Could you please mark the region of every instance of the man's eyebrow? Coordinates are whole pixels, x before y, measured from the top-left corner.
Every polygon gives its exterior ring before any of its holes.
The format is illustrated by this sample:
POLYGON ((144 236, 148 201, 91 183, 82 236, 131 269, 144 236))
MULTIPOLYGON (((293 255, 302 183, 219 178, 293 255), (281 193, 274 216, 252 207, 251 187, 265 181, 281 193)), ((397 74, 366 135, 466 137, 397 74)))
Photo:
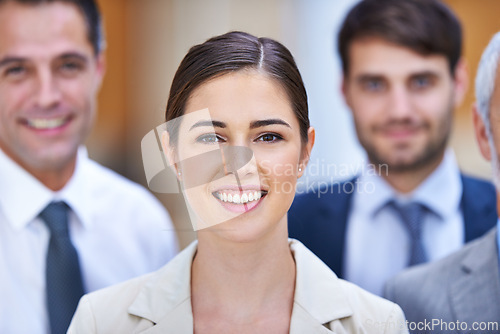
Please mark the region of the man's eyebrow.
POLYGON ((226 124, 223 122, 211 120, 202 120, 197 122, 191 126, 190 131, 195 128, 200 127, 211 127, 226 128, 226 124))
POLYGON ((6 66, 7 65, 11 63, 21 63, 27 61, 27 58, 17 57, 8 56, 0 60, 0 67, 6 66))
POLYGON ((384 80, 384 76, 380 74, 362 74, 360 75, 359 75, 354 79, 358 82, 362 82, 374 80, 384 80))
POLYGON ((425 70, 425 71, 416 72, 411 74, 410 76, 411 78, 420 77, 439 77, 439 75, 437 72, 429 70, 425 70))
POLYGON ((79 59, 81 61, 86 62, 88 61, 88 57, 83 54, 75 52, 67 52, 69 53, 65 53, 59 56, 58 58, 62 59, 75 58, 79 59))
POLYGON ((279 119, 266 119, 264 120, 260 120, 251 122, 250 127, 250 129, 254 129, 260 127, 271 125, 283 125, 287 127, 291 128, 291 127, 288 123, 283 120, 279 119))
MULTIPOLYGON (((8 65, 12 63, 23 63, 27 61, 28 61, 28 59, 23 57, 13 56, 8 56, 0 60, 0 67, 2 67, 8 65)), ((83 62, 88 62, 88 57, 80 53, 76 52, 69 52, 61 55, 57 58, 62 59, 64 59, 62 60, 75 58, 83 62)))

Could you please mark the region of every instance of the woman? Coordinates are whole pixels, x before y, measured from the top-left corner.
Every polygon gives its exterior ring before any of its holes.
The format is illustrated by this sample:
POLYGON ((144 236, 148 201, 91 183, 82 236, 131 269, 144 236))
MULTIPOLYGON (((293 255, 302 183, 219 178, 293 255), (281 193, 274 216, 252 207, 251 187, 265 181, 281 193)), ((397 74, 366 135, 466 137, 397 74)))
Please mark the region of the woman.
POLYGON ((239 32, 232 32, 211 39, 190 49, 181 63, 173 81, 166 111, 167 128, 162 138, 167 158, 171 163, 182 186, 194 228, 199 231, 197 240, 159 271, 83 297, 69 329, 70 333, 369 333, 405 333, 403 312, 397 305, 372 295, 353 285, 337 278, 333 272, 299 242, 287 239, 287 212, 293 200, 297 180, 304 172, 314 141, 314 130, 309 125, 306 91, 295 63, 287 48, 275 41, 239 32))

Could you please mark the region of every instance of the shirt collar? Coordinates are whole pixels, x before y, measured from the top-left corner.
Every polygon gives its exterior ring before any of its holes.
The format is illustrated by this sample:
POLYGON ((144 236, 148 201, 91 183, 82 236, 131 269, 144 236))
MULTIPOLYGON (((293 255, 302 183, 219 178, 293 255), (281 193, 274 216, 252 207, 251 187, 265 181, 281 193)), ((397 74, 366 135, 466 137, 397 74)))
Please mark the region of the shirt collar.
POLYGON ((371 216, 376 215, 390 200, 395 199, 402 201, 416 201, 425 205, 433 212, 442 218, 454 213, 459 207, 462 194, 462 185, 460 174, 453 151, 449 148, 445 153, 442 161, 438 167, 410 194, 401 194, 396 191, 375 171, 371 165, 366 166, 361 176, 356 180, 357 184, 354 189, 356 194, 355 199, 356 210, 362 210, 366 212, 371 216))
POLYGON ((415 190, 411 196, 412 200, 422 203, 432 211, 443 219, 448 216, 453 214, 459 208, 462 195, 462 185, 460 173, 453 151, 449 148, 445 154, 442 162, 430 176, 415 190))
POLYGON ((0 149, 0 183, 2 187, 0 194, 0 208, 4 213, 7 220, 14 229, 21 229, 25 227, 38 216, 38 215, 51 201, 63 200, 72 208, 77 216, 84 222, 88 221, 87 217, 88 213, 83 209, 85 202, 82 197, 84 193, 80 187, 85 186, 85 182, 83 182, 82 169, 84 169, 85 160, 88 160, 86 149, 82 146, 78 152, 76 167, 75 172, 69 182, 62 190, 55 192, 46 187, 37 179, 11 159, 0 149))
POLYGON ((89 171, 91 161, 88 156, 87 149, 82 145, 78 150, 75 170, 71 178, 65 186, 65 187, 55 194, 57 199, 65 201, 76 215, 81 222, 83 226, 87 228, 91 226, 92 222, 92 210, 91 199, 92 193, 90 187, 93 181, 92 179, 92 175, 89 171))
MULTIPOLYGON (((360 177, 355 180, 352 188, 355 194, 353 206, 356 211, 363 212, 368 216, 371 217, 375 216, 389 201, 395 198, 397 194, 384 178, 379 175, 379 172, 374 169, 372 165, 366 165, 361 174, 360 177)), ((385 173, 384 169, 381 173, 385 173)))

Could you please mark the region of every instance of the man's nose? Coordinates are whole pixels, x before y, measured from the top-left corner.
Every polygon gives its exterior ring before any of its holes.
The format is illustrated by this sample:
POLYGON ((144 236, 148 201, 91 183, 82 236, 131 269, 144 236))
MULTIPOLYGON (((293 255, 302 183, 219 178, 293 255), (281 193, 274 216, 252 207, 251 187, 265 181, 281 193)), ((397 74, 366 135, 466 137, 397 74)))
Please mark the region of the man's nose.
POLYGON ((387 108, 391 116, 391 117, 399 119, 411 117, 413 110, 411 95, 405 87, 401 86, 396 86, 391 90, 387 108))
POLYGON ((61 96, 61 91, 57 79, 50 70, 45 69, 38 72, 38 82, 36 96, 36 100, 37 106, 43 109, 47 109, 51 108, 55 106, 60 102, 61 96))

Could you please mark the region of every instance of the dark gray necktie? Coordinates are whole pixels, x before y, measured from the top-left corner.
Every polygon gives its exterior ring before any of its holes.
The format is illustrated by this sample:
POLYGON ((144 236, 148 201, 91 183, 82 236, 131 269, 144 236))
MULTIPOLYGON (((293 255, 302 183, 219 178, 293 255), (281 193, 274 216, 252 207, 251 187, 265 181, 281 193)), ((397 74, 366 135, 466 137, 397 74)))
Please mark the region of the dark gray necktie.
POLYGON ((77 252, 72 243, 69 236, 68 223, 68 206, 63 202, 51 202, 40 214, 41 219, 44 220, 50 231, 50 237, 46 262, 46 287, 48 310, 51 332, 53 334, 66 333, 68 327, 79 300, 84 291, 77 252))
POLYGON ((422 240, 422 230, 423 220, 426 209, 422 204, 415 202, 411 202, 404 204, 397 203, 395 200, 389 203, 395 210, 404 224, 410 237, 410 254, 408 266, 410 266, 426 262, 428 260, 422 240))

